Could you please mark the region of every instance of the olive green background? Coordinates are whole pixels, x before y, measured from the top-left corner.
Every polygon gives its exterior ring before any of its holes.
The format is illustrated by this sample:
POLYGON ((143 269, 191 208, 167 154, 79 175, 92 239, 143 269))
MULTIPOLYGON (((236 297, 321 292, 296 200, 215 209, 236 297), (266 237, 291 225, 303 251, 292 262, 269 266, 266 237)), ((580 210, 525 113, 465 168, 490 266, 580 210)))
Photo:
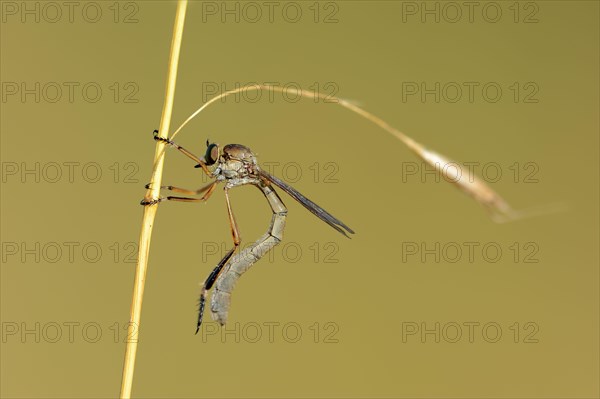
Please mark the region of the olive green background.
MULTIPOLYGON (((500 164, 504 178, 492 185, 517 209, 560 203, 567 211, 506 224, 494 224, 478 205, 447 183, 402 176, 403 162, 418 162, 414 155, 393 137, 356 115, 334 104, 284 101, 279 94, 255 103, 231 98, 209 108, 176 138, 182 145, 201 155, 206 138, 222 143, 242 143, 255 150, 261 162, 294 162, 301 166, 302 178, 292 185, 357 231, 348 241, 283 194, 290 212, 284 240, 303 250, 298 262, 286 261, 279 246, 272 259, 259 262, 237 283, 227 329, 246 328, 246 335, 193 335, 199 285, 221 257, 203 254, 203 244, 215 242, 228 248, 231 241, 221 189, 204 205, 161 203, 153 234, 133 392, 135 397, 287 398, 320 397, 593 398, 599 395, 598 207, 599 7, 596 1, 536 1, 538 23, 524 23, 525 3, 521 3, 520 23, 514 23, 510 2, 498 2, 504 14, 498 23, 488 23, 477 10, 471 23, 464 17, 455 23, 410 16, 403 22, 402 1, 320 3, 319 23, 314 23, 313 2, 297 2, 304 14, 298 23, 287 22, 276 10, 272 24, 265 15, 256 23, 203 15, 200 1, 188 4, 172 125, 177 126, 204 101, 203 81, 231 87, 252 82, 294 82, 309 90, 332 81, 339 96, 351 99, 426 145, 456 160, 500 164), (464 96, 459 102, 402 99, 402 83, 497 82, 504 92, 496 104, 483 100, 478 90, 472 104, 464 96), (429 246, 468 242, 497 243, 504 250, 499 262, 486 261, 479 250, 471 263, 465 254, 456 262, 413 256, 403 260, 402 246, 409 241, 429 246), (446 336, 402 336, 403 327, 463 325, 461 340, 453 344, 446 336), (514 182, 509 167, 516 162, 537 164, 537 183, 514 182), (515 82, 537 84, 536 103, 514 102, 509 86, 515 82), (498 343, 487 342, 480 329, 488 322, 503 328, 498 343), (301 327, 302 338, 294 344, 280 330, 287 323, 301 327), (529 241, 537 245, 536 263, 523 263, 529 241), (336 163, 335 183, 324 183, 326 162, 336 163), (325 263, 326 244, 333 243, 338 263, 325 263), (468 322, 480 323, 471 343, 466 335, 468 322), (271 343, 264 323, 279 323, 271 343), (522 247, 517 263, 509 248, 515 241, 522 247), (322 171, 316 182, 310 166, 317 161, 322 171), (335 12, 336 23, 322 23, 326 13, 335 12), (257 324, 263 334, 257 343, 251 342, 257 324), (523 342, 536 325, 535 342, 523 342), (514 343, 513 323, 519 323, 520 335, 514 343), (320 249, 316 261, 310 246, 316 242, 320 249)), ((127 243, 138 241, 142 211, 138 203, 150 178, 154 148, 151 133, 159 125, 176 3, 154 1, 120 5, 119 23, 113 23, 112 2, 99 2, 104 13, 99 23, 88 23, 76 12, 74 21, 34 22, 8 16, 1 29, 1 82, 97 82, 103 89, 102 100, 90 104, 77 93, 72 104, 64 98, 55 103, 11 96, 1 103, 1 161, 45 165, 54 162, 98 162, 104 174, 98 183, 88 183, 77 173, 72 184, 64 177, 56 183, 8 176, 1 188, 2 243, 80 243, 72 264, 65 253, 56 263, 6 254, 1 269, 1 317, 4 328, 52 328, 57 322, 63 335, 55 344, 45 335, 4 334, 1 349, 1 396, 8 398, 118 397, 124 351, 124 330, 120 330, 115 344, 115 326, 124 327, 128 320, 135 264, 126 262, 127 243), (137 103, 124 103, 123 95, 115 102, 109 85, 135 83, 137 103), (80 249, 91 241, 104 249, 100 262, 84 261, 80 249), (88 323, 101 328, 102 336, 94 343, 80 331, 88 323), (71 343, 65 323, 79 323, 71 343), (121 23, 134 8, 136 23, 121 23), (116 242, 122 249, 116 262, 111 246, 116 242), (110 166, 119 163, 118 184, 110 166), (129 161, 140 170, 124 168, 129 161)), ((232 202, 245 244, 252 242, 267 228, 271 214, 257 190, 244 187, 232 191, 232 202)), ((170 150, 166 159, 164 183, 194 188, 207 181, 188 159, 170 150)))

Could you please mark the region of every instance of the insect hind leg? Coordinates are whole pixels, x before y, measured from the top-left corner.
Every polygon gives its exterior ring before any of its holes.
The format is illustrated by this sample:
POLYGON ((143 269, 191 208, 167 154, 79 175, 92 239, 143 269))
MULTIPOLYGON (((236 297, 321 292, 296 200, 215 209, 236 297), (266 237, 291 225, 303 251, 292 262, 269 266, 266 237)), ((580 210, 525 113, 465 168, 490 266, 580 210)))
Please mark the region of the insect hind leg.
POLYGON ((270 187, 263 185, 256 185, 266 197, 273 212, 270 226, 266 233, 257 241, 253 244, 237 254, 229 261, 227 268, 220 275, 216 281, 211 301, 211 311, 213 319, 222 325, 226 325, 231 299, 231 293, 237 281, 252 265, 263 257, 268 251, 281 242, 287 214, 287 209, 275 191, 270 187))
POLYGON ((197 323, 197 328, 195 334, 198 333, 201 326, 204 312, 207 294, 214 284, 217 278, 226 264, 233 254, 235 247, 233 247, 213 270, 207 278, 203 284, 200 297, 199 312, 197 323))

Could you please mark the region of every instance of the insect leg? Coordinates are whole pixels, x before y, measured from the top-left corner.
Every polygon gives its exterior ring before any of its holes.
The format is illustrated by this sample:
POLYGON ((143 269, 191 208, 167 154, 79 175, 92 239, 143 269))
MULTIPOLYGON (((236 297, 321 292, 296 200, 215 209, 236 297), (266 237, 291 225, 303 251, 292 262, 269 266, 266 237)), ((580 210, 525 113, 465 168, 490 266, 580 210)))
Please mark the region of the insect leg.
POLYGON ((207 293, 210 290, 226 264, 232 256, 236 249, 240 246, 241 240, 235 217, 232 210, 228 193, 228 188, 226 187, 224 191, 227 204, 228 215, 233 239, 234 247, 230 249, 226 255, 213 270, 203 284, 200 297, 199 314, 197 324, 196 335, 200 328, 202 321, 205 305, 207 293))
POLYGON ((218 321, 221 325, 225 325, 227 320, 231 299, 231 293, 237 280, 256 262, 275 246, 281 242, 287 214, 287 209, 277 194, 271 187, 264 185, 257 185, 267 199, 272 210, 272 216, 271 223, 267 232, 258 240, 255 243, 236 254, 229 262, 226 269, 222 272, 215 284, 215 288, 211 300, 211 311, 214 320, 218 321))
POLYGON ((203 284, 201 291, 199 309, 199 313, 197 323, 197 328, 195 334, 198 333, 202 322, 206 300, 208 290, 211 289, 218 276, 221 272, 224 266, 231 257, 236 247, 232 248, 213 270, 207 278, 203 284))
POLYGON ((170 190, 174 191, 187 193, 194 194, 198 193, 199 194, 206 190, 206 192, 203 197, 199 198, 182 197, 176 196, 161 197, 157 199, 153 200, 147 200, 145 199, 140 202, 141 205, 152 205, 162 201, 167 200, 186 202, 203 202, 209 199, 216 187, 218 182, 216 181, 196 191, 192 191, 178 188, 171 186, 163 186, 166 187, 171 187, 170 190))
MULTIPOLYGON (((178 187, 169 185, 167 186, 162 186, 159 188, 168 190, 182 193, 190 195, 198 195, 202 193, 211 188, 211 187, 214 183, 215 182, 211 182, 211 183, 196 190, 191 190, 178 187)), ((151 187, 151 183, 145 184, 145 188, 148 189, 151 187)))
POLYGON ((158 130, 154 130, 153 134, 154 134, 154 141, 160 141, 175 148, 191 159, 198 163, 202 168, 207 175, 210 175, 210 172, 207 167, 204 161, 186 149, 169 139, 160 137, 158 135, 158 130))

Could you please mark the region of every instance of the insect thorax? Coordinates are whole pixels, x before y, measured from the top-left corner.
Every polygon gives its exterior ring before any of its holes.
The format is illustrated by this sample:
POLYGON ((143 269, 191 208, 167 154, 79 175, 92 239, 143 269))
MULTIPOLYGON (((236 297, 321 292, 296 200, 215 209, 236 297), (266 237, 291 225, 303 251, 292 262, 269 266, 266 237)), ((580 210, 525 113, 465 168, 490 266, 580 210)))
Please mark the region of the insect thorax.
POLYGON ((241 145, 233 144, 224 146, 222 154, 219 159, 217 166, 213 172, 213 176, 220 181, 226 181, 228 187, 232 187, 245 184, 255 184, 259 181, 258 176, 258 165, 255 157, 249 148, 241 145))

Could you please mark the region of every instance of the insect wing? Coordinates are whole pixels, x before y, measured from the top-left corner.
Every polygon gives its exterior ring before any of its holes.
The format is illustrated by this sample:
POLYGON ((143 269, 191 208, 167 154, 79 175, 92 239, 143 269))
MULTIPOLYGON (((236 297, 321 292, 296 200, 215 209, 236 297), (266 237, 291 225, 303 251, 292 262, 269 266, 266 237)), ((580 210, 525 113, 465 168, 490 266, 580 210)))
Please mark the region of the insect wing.
POLYGON ((342 234, 349 238, 346 231, 354 235, 354 231, 338 219, 336 218, 292 187, 278 178, 260 169, 259 173, 262 177, 276 185, 301 204, 308 210, 342 234))

